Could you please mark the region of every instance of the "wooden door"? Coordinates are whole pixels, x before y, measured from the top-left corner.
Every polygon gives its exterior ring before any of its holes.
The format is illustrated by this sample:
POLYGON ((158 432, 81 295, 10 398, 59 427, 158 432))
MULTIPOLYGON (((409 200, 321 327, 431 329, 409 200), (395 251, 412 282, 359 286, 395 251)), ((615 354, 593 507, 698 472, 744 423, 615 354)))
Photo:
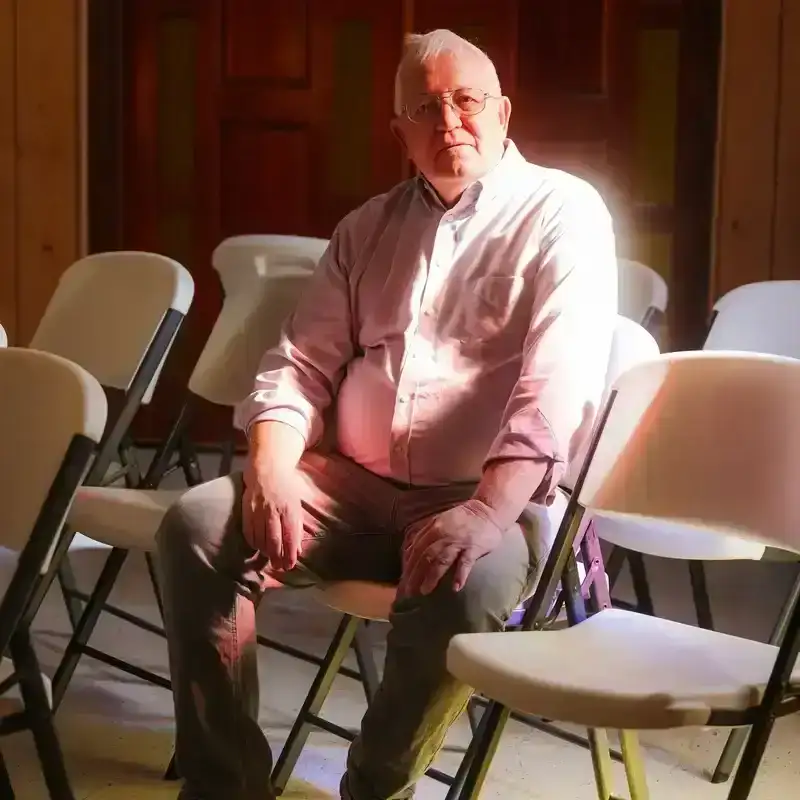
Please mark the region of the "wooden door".
MULTIPOLYGON (((294 234, 329 237, 339 219, 373 195, 391 187, 403 174, 402 156, 388 126, 392 115, 394 73, 402 45, 403 7, 401 0, 178 0, 130 0, 128 8, 133 36, 130 64, 127 231, 127 245, 154 249, 172 255, 190 268, 196 283, 195 303, 153 404, 139 424, 139 438, 159 438, 178 409, 182 391, 218 312, 222 296, 209 259, 217 244, 227 236, 252 233, 294 234)), ((192 430, 200 441, 218 441, 229 429, 230 415, 227 409, 203 409, 192 430)))
MULTIPOLYGON (((395 183, 409 172, 389 129, 393 106, 394 76, 405 32, 448 27, 482 46, 494 60, 505 91, 513 101, 511 136, 529 159, 571 170, 592 179, 620 212, 627 214, 631 176, 631 105, 636 1, 618 0, 340 0, 127 0, 129 43, 126 119, 125 246, 152 249, 174 256, 190 268, 196 283, 196 302, 155 398, 137 433, 143 439, 159 437, 176 413, 188 378, 218 312, 221 294, 210 263, 211 250, 226 236, 249 233, 283 233, 329 237, 336 223, 351 209, 395 183)), ((193 432, 201 441, 216 441, 229 429, 229 411, 203 412, 193 432)))

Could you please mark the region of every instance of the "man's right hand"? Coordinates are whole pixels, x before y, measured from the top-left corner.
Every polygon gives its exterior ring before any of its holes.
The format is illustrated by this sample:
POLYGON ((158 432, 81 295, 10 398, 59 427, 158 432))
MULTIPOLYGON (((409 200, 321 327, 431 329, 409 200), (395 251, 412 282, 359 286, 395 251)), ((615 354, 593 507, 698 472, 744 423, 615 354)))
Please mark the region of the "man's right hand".
POLYGON ((304 446, 302 438, 295 430, 281 423, 265 422, 256 426, 244 475, 245 486, 242 509, 243 532, 245 540, 254 548, 266 556, 273 570, 288 571, 295 567, 301 552, 303 536, 303 514, 301 500, 301 477, 296 467, 304 446))

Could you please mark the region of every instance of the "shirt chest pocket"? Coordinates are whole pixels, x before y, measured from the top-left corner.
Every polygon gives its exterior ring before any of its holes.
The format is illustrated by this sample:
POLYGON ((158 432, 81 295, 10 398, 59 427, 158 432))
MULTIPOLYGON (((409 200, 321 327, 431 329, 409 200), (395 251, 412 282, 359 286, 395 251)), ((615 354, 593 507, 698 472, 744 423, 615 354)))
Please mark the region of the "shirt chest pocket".
POLYGON ((462 310, 459 321, 457 336, 466 344, 486 342, 509 336, 514 339, 517 328, 521 329, 524 337, 524 322, 521 318, 519 300, 525 285, 524 279, 520 277, 484 277, 466 288, 462 310))

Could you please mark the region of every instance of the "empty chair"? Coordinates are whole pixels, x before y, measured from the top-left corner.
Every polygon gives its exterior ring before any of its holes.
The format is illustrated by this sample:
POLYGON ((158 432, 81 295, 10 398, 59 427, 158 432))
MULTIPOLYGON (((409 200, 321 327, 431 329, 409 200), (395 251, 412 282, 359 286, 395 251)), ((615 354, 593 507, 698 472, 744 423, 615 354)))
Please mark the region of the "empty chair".
POLYGON ((267 347, 277 342, 283 322, 296 303, 300 293, 328 245, 328 240, 304 237, 271 235, 249 235, 227 238, 214 250, 212 264, 220 279, 225 300, 223 307, 190 379, 189 391, 208 402, 233 407, 251 392, 259 362, 267 347))
POLYGON ((568 613, 572 627, 559 631, 538 631, 548 597, 560 577, 568 579, 572 541, 583 514, 648 523, 623 544, 670 558, 687 558, 696 548, 695 537, 683 535, 688 526, 708 544, 707 552, 756 559, 767 545, 800 554, 800 498, 795 489, 800 465, 800 426, 796 412, 800 399, 800 361, 766 355, 709 351, 665 355, 630 369, 617 380, 523 627, 520 633, 463 635, 453 638, 448 653, 448 669, 456 677, 494 699, 478 741, 473 745, 462 798, 476 798, 497 739, 511 708, 589 727, 599 797, 611 797, 610 763, 604 729, 620 729, 628 781, 633 799, 648 797, 634 730, 703 726, 754 726, 728 796, 733 800, 748 798, 776 717, 796 712, 800 678, 797 656, 800 643, 800 600, 794 598, 780 647, 614 608, 587 618, 579 594, 569 593, 568 613), (686 442, 691 442, 691 458, 685 458, 686 442), (762 465, 757 476, 746 466, 762 465))
MULTIPOLYGON (((800 327, 797 323, 797 315, 800 308, 800 281, 767 281, 740 286, 721 297, 714 305, 712 321, 704 347, 708 351, 726 350, 731 351, 758 352, 800 359, 800 327)), ((713 629, 713 618, 703 561, 722 558, 727 545, 716 540, 709 540, 687 532, 687 537, 695 544, 686 551, 697 618, 702 627, 713 629)), ((722 782, 728 779, 747 735, 747 729, 733 730, 712 777, 712 782, 722 782)), ((652 610, 642 558, 635 549, 629 555, 631 570, 635 577, 636 593, 642 607, 652 610)), ((642 534, 642 525, 633 525, 626 531, 611 532, 608 528, 621 528, 619 521, 603 521, 605 537, 623 544, 642 534)), ((769 640, 777 643, 784 629, 789 606, 794 596, 800 594, 800 573, 769 640)), ((759 557, 766 559, 785 559, 794 557, 770 548, 761 547, 759 557)), ((620 562, 619 557, 624 551, 620 550, 609 559, 609 572, 613 582, 620 562)), ((729 558, 737 558, 735 549, 729 558)))
MULTIPOLYGON (((285 787, 310 732, 319 725, 321 708, 332 687, 332 681, 352 643, 357 642, 361 646, 356 650, 368 702, 377 688, 377 671, 371 660, 368 635, 361 622, 369 620, 388 620, 397 587, 366 582, 338 582, 314 590, 321 601, 344 615, 319 671, 275 765, 272 781, 279 792, 285 787)), ((635 364, 658 355, 658 346, 651 334, 633 320, 619 316, 614 334, 606 376, 606 389, 603 403, 610 392, 613 383, 622 372, 635 364)), ((589 443, 577 455, 563 483, 564 491, 559 492, 553 505, 548 508, 531 507, 530 512, 539 516, 537 528, 542 556, 550 549, 567 504, 566 492, 572 491, 589 443)), ((583 560, 591 565, 592 559, 598 559, 600 582, 605 580, 602 568, 602 556, 597 548, 587 560, 585 551, 583 560)), ((445 783, 453 783, 453 777, 433 768, 428 775, 445 783)), ((341 734, 344 730, 324 719, 324 730, 341 734)), ((522 606, 509 621, 508 626, 519 624, 524 610, 522 606)), ((587 594, 592 584, 591 580, 580 588, 587 594)), ((557 596, 555 589, 550 597, 552 606, 557 596)), ((580 577, 583 582, 587 577, 585 571, 580 577)), ((595 572, 590 578, 598 578, 595 572)))
MULTIPOLYGON (((101 613, 107 611, 156 634, 164 635, 160 628, 107 604, 108 597, 130 551, 142 552, 149 558, 155 549, 155 534, 166 511, 182 492, 156 489, 176 454, 184 460, 187 483, 202 481, 186 428, 192 406, 203 401, 230 408, 232 444, 234 431, 232 425, 233 406, 250 392, 260 356, 277 341, 282 323, 291 311, 324 246, 323 240, 305 240, 300 237, 246 236, 225 240, 214 252, 212 262, 219 275, 224 291, 223 307, 189 381, 186 402, 173 427, 157 451, 140 489, 105 487, 83 487, 78 494, 69 518, 70 527, 82 533, 82 546, 110 550, 106 564, 53 680, 54 705, 57 709, 82 654, 86 653, 157 685, 169 688, 168 679, 88 647, 88 642, 101 613)), ((156 598, 160 605, 158 585, 153 581, 156 598)))
POLYGON ((640 324, 651 333, 657 330, 666 312, 668 301, 668 288, 663 278, 649 266, 636 261, 625 259, 618 259, 618 310, 620 314, 640 324))
MULTIPOLYGON (((0 718, 2 735, 27 729, 32 732, 50 796, 62 800, 73 798, 53 722, 49 697, 31 641, 30 627, 50 582, 48 575, 53 549, 74 495, 89 467, 105 428, 107 407, 104 391, 93 377, 82 368, 58 356, 26 349, 4 348, 0 351, 0 536, 0 546, 18 554, 12 576, 0 591, 0 661, 9 653, 11 664, 2 686, 6 690, 16 683, 20 684, 22 709, 15 714, 0 718)), ((14 795, 0 754, 0 795, 5 798, 14 795)))
MULTIPOLYGON (((96 378, 108 392, 111 408, 103 442, 86 480, 91 485, 115 479, 107 474, 119 453, 127 483, 134 486, 140 480, 129 438, 130 426, 141 405, 149 404, 165 360, 193 300, 194 284, 190 274, 180 263, 161 255, 144 252, 123 251, 96 254, 80 259, 63 273, 30 343, 31 348, 60 355, 80 365, 96 378)), ((59 577, 72 624, 76 625, 81 612, 81 600, 87 597, 76 588, 67 560, 63 560, 59 577)), ((71 546, 79 549, 83 540, 79 538, 71 546)))

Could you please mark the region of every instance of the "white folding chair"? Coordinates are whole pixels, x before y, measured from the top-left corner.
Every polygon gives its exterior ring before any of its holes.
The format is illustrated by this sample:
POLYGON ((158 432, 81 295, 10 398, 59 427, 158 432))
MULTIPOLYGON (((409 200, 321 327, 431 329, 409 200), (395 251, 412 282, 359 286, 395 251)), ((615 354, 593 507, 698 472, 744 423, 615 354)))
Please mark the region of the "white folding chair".
POLYGON ((616 381, 521 633, 455 636, 447 654, 451 674, 495 700, 473 750, 462 798, 477 798, 501 729, 511 708, 589 727, 598 797, 612 798, 606 729, 620 730, 629 789, 634 800, 649 797, 635 731, 700 726, 753 726, 728 800, 748 799, 776 717, 800 711, 800 667, 796 664, 800 642, 800 600, 794 599, 781 645, 766 644, 615 608, 587 618, 579 594, 569 593, 568 615, 572 627, 559 631, 539 631, 549 592, 569 577, 573 538, 586 511, 596 518, 624 519, 632 525, 597 527, 600 537, 610 535, 615 543, 669 558, 760 558, 767 545, 800 554, 800 499, 795 486, 800 464, 800 360, 748 353, 711 351, 669 354, 632 368, 616 381), (686 442, 691 442, 691 458, 686 457, 686 442), (746 467, 759 463, 758 475, 746 467))
MULTIPOLYGON (((388 621, 397 587, 366 582, 347 581, 330 584, 315 590, 321 602, 344 615, 275 765, 272 779, 276 790, 281 791, 285 788, 309 735, 315 727, 345 738, 352 738, 352 733, 320 716, 322 707, 331 690, 334 678, 342 669, 342 662, 354 643, 360 674, 364 683, 367 702, 373 697, 378 684, 377 669, 372 660, 367 630, 362 623, 366 621, 388 621)), ((652 335, 636 322, 619 315, 614 335, 606 376, 605 401, 616 378, 625 370, 635 364, 658 355, 658 346, 652 335)), ((588 442, 575 458, 553 505, 545 509, 531 507, 530 512, 538 517, 537 535, 542 551, 542 561, 550 548, 567 505, 566 496, 573 488, 588 447, 588 442)), ((582 593, 587 597, 594 586, 598 598, 597 583, 605 581, 600 550, 589 551, 590 539, 584 535, 581 545, 584 564, 578 564, 582 593), (579 569, 597 560, 596 569, 589 575, 579 569)), ((451 793, 456 792, 463 775, 462 769, 455 777, 431 768, 427 776, 451 786, 451 793)), ((522 719, 550 733, 567 738, 568 734, 538 720, 522 719)), ((560 605, 555 590, 551 596, 551 616, 557 615, 560 605)), ((524 605, 509 619, 509 626, 517 625, 525 609, 524 605)), ((470 718, 475 731, 479 726, 477 715, 470 718)))
MULTIPOLYGON (((49 693, 31 643, 30 627, 48 586, 52 555, 73 496, 88 470, 105 427, 108 406, 104 392, 98 382, 82 368, 58 356, 26 349, 0 348, 0 546, 18 554, 10 581, 0 591, 0 663, 8 652, 11 676, 3 681, 3 705, 10 701, 5 692, 18 683, 22 706, 0 716, 0 736, 27 729, 32 732, 50 797, 60 800, 74 799, 53 724, 49 693)), ((15 797, 0 753, 0 797, 15 797)))
POLYGON ((666 282, 654 269, 640 262, 627 259, 618 259, 618 309, 620 314, 640 324, 649 332, 654 333, 660 325, 668 305, 668 290, 666 282))
MULTIPOLYGON (((137 485, 141 480, 129 434, 131 424, 140 407, 150 402, 163 365, 193 300, 194 282, 189 272, 180 263, 161 255, 146 252, 122 251, 96 254, 80 259, 63 273, 30 343, 30 348, 60 355, 80 365, 96 378, 106 390, 111 408, 104 438, 86 481, 90 485, 114 482, 123 476, 128 486, 137 485), (110 476, 109 471, 118 454, 123 469, 110 476)), ((59 554, 59 580, 73 628, 77 623, 87 594, 78 590, 68 560, 59 554)), ((81 538, 73 542, 65 539, 61 546, 80 549, 81 538)))
MULTIPOLYGON (((72 529, 82 532, 82 547, 110 550, 108 558, 53 680, 53 704, 57 710, 82 655, 93 657, 146 681, 170 689, 170 680, 91 647, 87 644, 103 610, 155 634, 163 636, 163 629, 106 603, 129 553, 142 551, 151 563, 155 548, 155 535, 167 509, 183 491, 156 489, 177 453, 188 454, 189 468, 183 463, 189 485, 201 482, 203 477, 190 464, 197 459, 186 430, 191 407, 199 401, 229 407, 232 433, 233 407, 251 391, 259 360, 265 351, 277 342, 282 323, 291 310, 324 248, 324 241, 290 237, 248 236, 225 240, 214 253, 212 262, 220 277, 224 292, 223 307, 190 379, 186 402, 171 430, 154 457, 140 489, 108 487, 83 487, 78 493, 68 521, 72 529)), ((161 599, 157 582, 152 581, 160 609, 161 599)))
MULTIPOLYGON (((728 350, 763 353, 800 359, 800 326, 796 320, 800 311, 800 281, 767 281, 740 286, 720 298, 714 305, 711 326, 703 349, 709 351, 728 350)), ((696 551, 688 562, 694 605, 700 627, 714 629, 713 617, 703 562, 705 558, 702 552, 696 551)), ((640 609, 650 613, 654 612, 641 555, 635 551, 626 554, 626 550, 616 549, 609 559, 609 572, 613 586, 623 557, 627 555, 634 583, 634 590, 640 609)), ((732 730, 712 777, 712 782, 717 783, 728 780, 748 734, 746 728, 732 730)), ((769 639, 773 643, 778 641, 785 627, 788 611, 794 598, 800 595, 800 571, 769 639)), ((784 552, 767 548, 763 555, 763 560, 797 560, 784 552)))

